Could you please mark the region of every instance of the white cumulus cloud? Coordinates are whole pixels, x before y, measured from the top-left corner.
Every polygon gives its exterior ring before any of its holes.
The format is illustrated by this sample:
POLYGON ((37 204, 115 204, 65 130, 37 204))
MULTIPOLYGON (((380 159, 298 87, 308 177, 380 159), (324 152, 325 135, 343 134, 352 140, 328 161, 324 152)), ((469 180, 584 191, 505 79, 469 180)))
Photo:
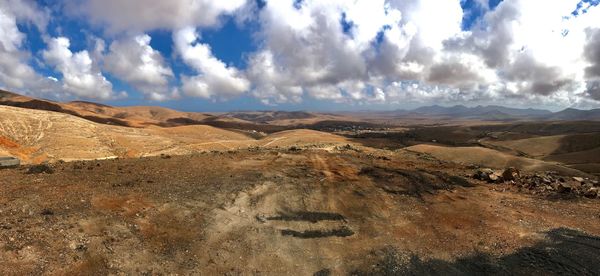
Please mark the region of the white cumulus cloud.
POLYGON ((183 28, 187 26, 202 26, 204 27, 218 25, 220 16, 224 14, 231 14, 242 7, 246 4, 246 0, 226 0, 222 1, 206 0, 126 0, 85 0, 77 2, 72 2, 68 3, 69 7, 76 12, 83 15, 92 22, 98 25, 105 26, 110 32, 141 32, 158 29, 174 29, 183 28))
POLYGON ((505 0, 492 10, 486 1, 479 1, 485 14, 473 24, 473 30, 461 30, 464 13, 460 0, 318 1, 273 0, 268 2, 259 14, 261 48, 249 58, 247 74, 254 87, 252 94, 266 102, 298 102, 306 96, 340 102, 355 101, 371 102, 377 99, 390 102, 407 101, 420 102, 425 99, 439 103, 501 103, 512 101, 529 104, 550 103, 554 106, 589 105, 591 99, 598 99, 598 77, 594 73, 599 64, 595 50, 598 40, 595 31, 600 23, 600 7, 588 4, 579 5, 579 0, 552 1, 534 0, 505 0))
POLYGON ((106 70, 118 78, 124 80, 146 95, 150 99, 159 101, 169 99, 176 95, 169 86, 169 79, 175 76, 169 66, 165 64, 165 61, 160 52, 154 49, 150 45, 151 37, 146 34, 115 41, 111 43, 108 55, 104 59, 104 66, 106 70))
POLYGON ((199 36, 194 27, 189 27, 178 30, 174 33, 173 38, 176 50, 184 62, 195 70, 200 75, 192 76, 182 76, 182 89, 185 95, 206 98, 215 98, 226 99, 241 95, 250 88, 250 82, 235 67, 227 65, 213 55, 209 45, 198 42, 199 36))
MULTIPOLYGON (((292 0, 268 1, 260 14, 261 29, 258 36, 263 40, 264 47, 250 57, 248 75, 254 85, 253 95, 273 102, 299 101, 301 93, 317 99, 325 99, 343 102, 356 100, 367 101, 386 99, 383 87, 393 81, 410 80, 427 80, 429 69, 442 55, 443 41, 460 33, 462 11, 459 1, 448 0, 440 1, 369 1, 365 0, 349 1, 326 1, 306 0, 299 3, 292 0)), ((478 80, 488 80, 488 76, 472 76, 479 72, 472 72, 469 85, 478 80)), ((450 78, 439 76, 439 82, 450 78)))
POLYGON ((52 92, 55 87, 47 78, 41 76, 30 66, 31 54, 24 49, 24 43, 26 39, 26 34, 21 32, 18 27, 18 23, 31 24, 35 25, 43 33, 48 21, 48 14, 39 7, 32 1, 6 0, 0 0, 0 88, 11 90, 15 90, 22 93, 31 94, 43 94, 52 92))
POLYGON ((56 68, 62 75, 63 88, 67 92, 74 95, 88 98, 101 99, 109 99, 117 97, 126 96, 122 93, 117 96, 112 89, 112 85, 102 74, 97 66, 95 66, 87 50, 74 53, 69 49, 70 45, 69 39, 64 37, 51 38, 48 42, 48 49, 43 51, 43 56, 46 62, 56 68))

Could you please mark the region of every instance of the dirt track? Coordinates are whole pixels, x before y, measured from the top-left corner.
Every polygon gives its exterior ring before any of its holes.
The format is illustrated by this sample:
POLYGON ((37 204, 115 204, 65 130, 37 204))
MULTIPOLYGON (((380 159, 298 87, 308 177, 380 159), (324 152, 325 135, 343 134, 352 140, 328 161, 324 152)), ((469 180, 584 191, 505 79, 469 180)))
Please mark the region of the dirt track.
POLYGON ((329 153, 321 150, 286 151, 265 150, 199 154, 191 156, 96 161, 54 164, 54 174, 26 174, 26 169, 0 170, 0 274, 169 274, 283 274, 310 275, 316 272, 339 274, 407 274, 472 273, 551 274, 564 273, 586 275, 599 271, 600 201, 587 199, 553 200, 506 191, 502 185, 491 186, 459 177, 471 172, 454 164, 440 162, 427 156, 404 151, 340 152, 329 153))

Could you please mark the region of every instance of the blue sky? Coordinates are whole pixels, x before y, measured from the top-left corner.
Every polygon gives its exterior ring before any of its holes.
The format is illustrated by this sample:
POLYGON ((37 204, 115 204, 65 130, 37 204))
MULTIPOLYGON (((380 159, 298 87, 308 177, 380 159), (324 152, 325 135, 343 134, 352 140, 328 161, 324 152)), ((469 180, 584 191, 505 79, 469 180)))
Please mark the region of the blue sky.
POLYGON ((234 0, 225 2, 180 0, 170 2, 137 0, 122 2, 117 0, 39 1, 1 0, 0 10, 10 18, 0 26, 5 36, 0 35, 0 55, 13 56, 0 69, 0 88, 44 98, 67 100, 81 99, 116 105, 158 105, 189 111, 262 110, 351 110, 407 108, 433 104, 496 104, 557 109, 565 107, 595 108, 599 106, 600 92, 593 90, 600 77, 592 73, 599 60, 594 54, 587 54, 596 44, 594 33, 599 30, 597 0, 550 2, 545 1, 505 0, 315 1, 306 0, 256 1, 234 0), (545 14, 537 12, 543 3, 545 14))

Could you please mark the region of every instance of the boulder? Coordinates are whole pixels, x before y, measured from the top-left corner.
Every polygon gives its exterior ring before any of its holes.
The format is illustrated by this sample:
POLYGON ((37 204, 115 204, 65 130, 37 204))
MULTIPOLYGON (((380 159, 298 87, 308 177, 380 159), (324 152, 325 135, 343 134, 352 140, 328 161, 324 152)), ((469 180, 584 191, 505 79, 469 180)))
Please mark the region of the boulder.
POLYGON ((491 169, 487 168, 483 168, 477 170, 473 177, 476 179, 482 180, 485 181, 489 181, 490 179, 490 175, 494 174, 494 171, 491 169))
POLYGON ((520 177, 520 171, 517 169, 512 167, 508 167, 510 168, 505 169, 503 173, 502 172, 502 177, 504 181, 511 181, 518 180, 520 177))
POLYGON ((597 198, 600 193, 600 189, 593 187, 595 188, 590 188, 585 191, 584 196, 590 198, 597 198))
POLYGON ((560 183, 556 183, 556 185, 555 190, 559 192, 560 193, 568 193, 572 191, 572 187, 571 187, 570 183, 566 183, 558 182, 560 183))
POLYGON ((481 169, 477 170, 473 177, 480 180, 489 182, 490 183, 498 183, 503 182, 503 180, 502 173, 498 171, 495 171, 491 169, 487 168, 483 169, 481 169))
POLYGON ((572 177, 572 179, 576 181, 581 183, 585 181, 584 178, 580 177, 572 177))

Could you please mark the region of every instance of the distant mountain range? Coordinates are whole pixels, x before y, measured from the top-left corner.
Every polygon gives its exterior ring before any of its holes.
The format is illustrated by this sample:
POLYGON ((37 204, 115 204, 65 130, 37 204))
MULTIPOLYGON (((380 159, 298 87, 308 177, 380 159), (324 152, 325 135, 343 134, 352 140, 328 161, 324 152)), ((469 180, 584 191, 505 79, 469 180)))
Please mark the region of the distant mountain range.
POLYGON ((530 108, 526 109, 512 108, 494 105, 485 106, 467 107, 462 105, 458 105, 447 107, 436 105, 421 107, 411 110, 399 110, 387 112, 391 115, 399 117, 414 117, 429 116, 455 118, 489 120, 524 120, 528 119, 543 120, 600 120, 600 109, 582 110, 570 108, 557 112, 552 112, 548 110, 530 108))
POLYGON ((358 118, 383 117, 392 118, 420 118, 425 117, 498 121, 532 120, 563 121, 600 121, 600 109, 584 110, 570 108, 557 112, 552 112, 548 110, 530 108, 526 109, 512 108, 494 105, 470 107, 459 105, 447 107, 436 105, 421 107, 411 110, 345 112, 325 113, 298 111, 245 111, 216 114, 188 112, 182 112, 161 107, 114 107, 90 102, 78 101, 64 103, 32 98, 6 91, 0 90, 0 105, 5 105, 26 108, 66 113, 104 124, 141 127, 149 125, 169 126, 203 124, 207 124, 220 127, 224 124, 234 124, 238 129, 240 123, 249 124, 270 124, 278 122, 282 124, 292 123, 299 124, 308 124, 328 120, 337 121, 349 119, 339 115, 348 114, 360 115, 358 118))

